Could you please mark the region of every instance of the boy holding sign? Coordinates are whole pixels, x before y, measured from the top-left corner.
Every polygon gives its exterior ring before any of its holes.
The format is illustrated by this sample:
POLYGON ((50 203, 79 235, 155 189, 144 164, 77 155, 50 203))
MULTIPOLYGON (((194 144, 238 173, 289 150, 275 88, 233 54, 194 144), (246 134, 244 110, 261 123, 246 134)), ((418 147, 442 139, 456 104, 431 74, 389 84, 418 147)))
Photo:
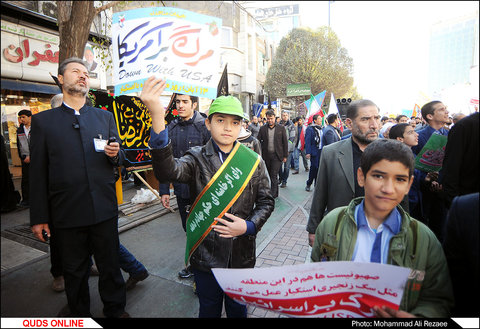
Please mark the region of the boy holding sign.
POLYGON ((253 268, 255 264, 255 237, 274 209, 274 200, 271 194, 269 181, 264 162, 259 155, 236 141, 242 125, 243 111, 240 101, 232 96, 220 96, 211 104, 208 117, 205 123, 212 137, 206 145, 190 148, 182 158, 174 159, 168 137, 168 131, 165 127, 165 110, 159 99, 166 85, 164 80, 151 77, 146 80, 140 97, 148 108, 152 119, 151 138, 150 142, 154 173, 160 182, 174 181, 189 184, 191 194, 195 201, 190 210, 187 220, 187 234, 186 263, 190 262, 194 274, 200 305, 199 317, 220 317, 224 297, 227 317, 246 317, 247 313, 246 306, 239 304, 224 294, 211 272, 211 268, 253 268))
POLYGON ((448 317, 453 303, 453 295, 446 260, 441 245, 431 230, 423 224, 412 218, 402 208, 397 206, 408 192, 413 180, 414 165, 411 150, 399 141, 382 139, 373 142, 365 149, 357 175, 358 182, 365 190, 365 197, 353 199, 348 206, 337 208, 328 213, 317 228, 311 257, 313 261, 341 261, 374 262, 411 268, 412 272, 407 282, 399 311, 371 304, 378 317, 448 317))

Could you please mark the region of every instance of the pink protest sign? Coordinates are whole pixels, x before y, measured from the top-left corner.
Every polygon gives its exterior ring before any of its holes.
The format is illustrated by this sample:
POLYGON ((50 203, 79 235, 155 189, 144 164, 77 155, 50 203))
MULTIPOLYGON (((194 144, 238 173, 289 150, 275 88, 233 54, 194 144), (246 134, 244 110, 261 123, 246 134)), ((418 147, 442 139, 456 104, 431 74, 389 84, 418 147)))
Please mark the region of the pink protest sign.
POLYGON ((311 263, 291 266, 245 269, 224 269, 216 268, 212 270, 218 282, 226 294, 238 302, 257 306, 292 316, 337 317, 374 317, 372 307, 376 305, 380 306, 384 305, 395 309, 399 308, 405 285, 411 270, 403 267, 373 263, 343 262, 329 262, 311 263))

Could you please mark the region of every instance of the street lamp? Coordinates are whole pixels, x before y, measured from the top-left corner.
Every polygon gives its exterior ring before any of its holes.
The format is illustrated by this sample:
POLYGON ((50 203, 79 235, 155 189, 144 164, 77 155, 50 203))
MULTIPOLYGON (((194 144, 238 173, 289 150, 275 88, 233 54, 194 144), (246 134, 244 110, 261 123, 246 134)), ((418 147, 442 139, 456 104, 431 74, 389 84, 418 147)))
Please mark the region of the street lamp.
POLYGON ((328 1, 328 25, 330 28, 330 7, 331 9, 330 5, 335 1, 328 1))

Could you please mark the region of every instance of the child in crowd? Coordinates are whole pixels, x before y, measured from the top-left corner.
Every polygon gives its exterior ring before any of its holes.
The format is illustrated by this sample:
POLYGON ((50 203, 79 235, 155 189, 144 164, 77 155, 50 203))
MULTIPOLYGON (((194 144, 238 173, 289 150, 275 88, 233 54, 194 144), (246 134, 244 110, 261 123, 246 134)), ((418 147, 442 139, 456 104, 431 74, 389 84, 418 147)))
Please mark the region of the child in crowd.
POLYGON ((453 304, 453 294, 447 264, 440 242, 428 227, 411 217, 402 208, 397 206, 408 192, 413 180, 414 163, 411 149, 401 142, 388 139, 380 139, 371 143, 363 153, 357 175, 359 185, 365 188, 365 197, 353 199, 348 206, 336 208, 326 215, 317 228, 311 258, 315 262, 325 260, 338 261, 376 262, 406 267, 415 270, 408 280, 399 310, 394 310, 384 306, 374 306, 374 312, 379 317, 448 317, 453 304))
POLYGON ((389 134, 389 138, 392 139, 397 140, 403 143, 409 147, 417 146, 418 142, 418 134, 410 124, 406 123, 400 123, 391 127, 389 134))
MULTIPOLYGON (((257 166, 252 166, 252 175, 245 180, 243 192, 238 192, 236 201, 227 205, 228 209, 223 218, 214 218, 219 224, 212 224, 205 232, 201 241, 190 257, 191 268, 193 272, 200 306, 199 317, 220 317, 224 298, 227 317, 247 317, 247 307, 238 303, 223 293, 212 272, 211 268, 253 268, 255 264, 255 236, 274 210, 274 200, 270 191, 270 184, 265 165, 260 156, 236 141, 241 129, 244 115, 242 106, 239 100, 231 96, 220 96, 211 104, 208 118, 204 121, 211 134, 211 138, 206 145, 190 148, 182 158, 174 159, 168 137, 168 131, 165 127, 165 110, 159 99, 166 85, 164 80, 151 77, 145 81, 140 97, 149 110, 152 118, 152 126, 150 143, 154 173, 160 182, 171 182, 189 183, 192 201, 210 193, 204 193, 220 176, 220 172, 232 162, 233 156, 237 156, 239 148, 243 147, 258 159, 257 166)), ((197 218, 191 219, 193 210, 196 206, 196 201, 187 220, 187 225, 193 225, 197 218)), ((207 219, 214 222, 212 217, 207 219)))
MULTIPOLYGON (((389 138, 394 140, 398 140, 406 145, 410 148, 418 144, 418 134, 411 125, 404 123, 400 123, 391 127, 389 134, 389 138)), ((408 196, 408 211, 411 216, 417 219, 421 220, 421 209, 422 201, 421 203, 420 181, 420 173, 416 168, 414 171, 414 179, 409 191, 408 196)), ((412 151, 412 158, 414 155, 412 151)))
MULTIPOLYGON (((418 169, 414 169, 414 179, 408 194, 409 207, 408 211, 411 216, 423 222, 422 207, 422 200, 421 185, 427 186, 428 185, 434 183, 437 176, 436 172, 429 173, 426 175, 422 174, 418 169)), ((418 134, 412 126, 404 123, 400 123, 392 127, 388 138, 400 141, 411 148, 417 146, 418 142, 418 134)), ((412 150, 412 156, 415 157, 415 155, 412 150)), ((425 221, 424 224, 429 225, 425 221)))

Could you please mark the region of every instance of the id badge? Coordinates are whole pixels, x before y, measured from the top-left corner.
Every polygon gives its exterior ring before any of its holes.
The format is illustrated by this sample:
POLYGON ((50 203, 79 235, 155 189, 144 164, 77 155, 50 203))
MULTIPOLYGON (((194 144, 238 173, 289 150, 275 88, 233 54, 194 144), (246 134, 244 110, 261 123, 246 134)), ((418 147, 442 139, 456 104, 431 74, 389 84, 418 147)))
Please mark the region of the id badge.
POLYGON ((94 138, 93 141, 94 141, 94 145, 96 152, 104 152, 105 145, 107 144, 107 140, 105 140, 98 138, 94 138))

